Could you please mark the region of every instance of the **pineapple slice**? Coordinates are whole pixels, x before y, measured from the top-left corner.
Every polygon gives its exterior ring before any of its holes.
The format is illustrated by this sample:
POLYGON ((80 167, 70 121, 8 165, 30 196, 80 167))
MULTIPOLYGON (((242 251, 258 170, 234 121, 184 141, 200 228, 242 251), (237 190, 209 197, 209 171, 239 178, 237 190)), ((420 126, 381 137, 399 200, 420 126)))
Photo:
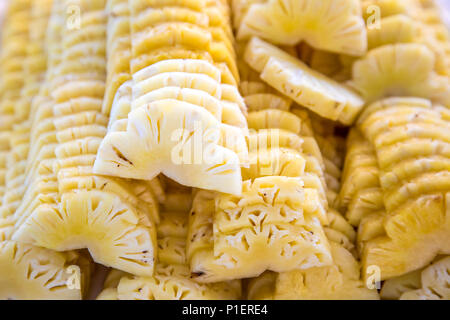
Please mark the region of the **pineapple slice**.
POLYGON ((279 49, 257 38, 253 38, 248 45, 245 54, 245 60, 252 68, 261 73, 261 79, 301 105, 320 115, 325 118, 333 120, 338 120, 345 124, 352 124, 364 105, 364 101, 355 93, 346 87, 311 69, 302 62, 279 49))
POLYGON ((416 290, 408 291, 403 293, 400 298, 402 300, 450 300, 450 288, 449 290, 450 278, 449 270, 450 262, 450 258, 448 256, 434 263, 421 272, 421 288, 416 290))
POLYGON ((86 280, 90 278, 88 263, 84 257, 73 252, 59 253, 45 249, 11 241, 2 241, 0 244, 0 299, 4 300, 6 299, 35 300, 39 299, 54 300, 80 300, 88 286, 86 280))
POLYGON ((424 266, 434 259, 437 254, 448 254, 450 251, 448 244, 450 243, 449 234, 450 223, 448 208, 449 208, 450 194, 435 193, 437 194, 424 195, 417 199, 411 200, 405 205, 395 212, 395 214, 386 221, 384 225, 386 236, 377 238, 367 243, 364 249, 362 259, 364 269, 373 265, 380 266, 382 279, 388 279, 399 276, 424 266))
MULTIPOLYGON (((118 88, 125 82, 131 79, 130 69, 131 51, 130 22, 130 16, 127 0, 121 0, 119 1, 108 1, 106 7, 106 11, 108 15, 107 34, 107 47, 108 65, 107 82, 104 100, 102 106, 102 111, 105 115, 110 113, 113 101, 118 88)), ((94 46, 95 53, 99 55, 98 49, 94 46)))
POLYGON ((242 176, 244 181, 264 176, 275 176, 298 177, 304 176, 306 161, 296 150, 279 148, 275 149, 273 148, 269 150, 261 150, 250 154, 250 164, 249 168, 242 168, 242 176))
POLYGON ((245 96, 245 102, 250 112, 251 111, 258 111, 268 109, 277 109, 285 111, 289 111, 290 107, 291 107, 292 101, 283 97, 269 93, 260 93, 256 94, 253 94, 245 96))
POLYGON ((275 287, 278 275, 278 274, 274 272, 266 271, 258 277, 250 279, 248 283, 247 290, 247 300, 273 300, 274 298, 275 287))
POLYGON ((410 291, 416 290, 421 288, 421 275, 422 269, 413 271, 404 275, 384 281, 380 294, 381 298, 385 300, 397 300, 401 297, 403 293, 410 291))
MULTIPOLYGON (((194 203, 189 222, 189 231, 187 252, 191 267, 192 276, 199 282, 212 282, 257 276, 266 270, 272 270, 278 272, 330 264, 331 260, 327 241, 318 217, 323 209, 316 189, 303 187, 301 178, 275 177, 271 176, 244 182, 243 197, 218 195, 215 209, 213 196, 208 199, 204 196, 194 203)), ((199 192, 196 197, 202 197, 199 192)))
POLYGON ((372 102, 388 96, 414 96, 427 98, 447 106, 450 105, 450 83, 447 77, 441 76, 436 73, 434 69, 435 61, 435 56, 432 51, 422 44, 410 43, 398 44, 388 45, 372 50, 363 58, 355 62, 353 66, 351 85, 362 95, 367 102, 372 102))
POLYGON ((356 0, 345 1, 341 0, 330 1, 314 0, 302 0, 298 1, 282 0, 268 0, 263 3, 251 4, 239 27, 238 38, 242 40, 254 36, 258 36, 275 43, 286 45, 296 45, 304 40, 313 47, 324 50, 358 56, 364 54, 367 49, 367 39, 364 21, 362 17, 360 3, 356 0))
POLYGON ((334 263, 332 266, 324 267, 317 267, 305 270, 282 273, 278 275, 275 285, 274 299, 329 300, 378 300, 379 298, 377 291, 368 289, 360 279, 358 263, 349 251, 337 243, 331 242, 331 250, 334 263))
POLYGON ((105 265, 131 271, 136 274, 149 275, 153 274, 155 231, 152 222, 147 216, 128 205, 112 193, 90 190, 92 191, 75 191, 71 193, 64 193, 58 206, 46 205, 41 206, 35 210, 31 216, 20 225, 13 235, 13 239, 27 243, 35 243, 43 247, 59 250, 69 250, 87 247, 95 260, 105 265))
POLYGON ((369 50, 386 45, 400 43, 409 43, 416 42, 419 26, 412 18, 404 15, 395 15, 380 19, 380 28, 368 28, 368 44, 369 50))
POLYGON ((95 173, 131 178, 151 180, 161 172, 178 182, 187 185, 237 194, 241 194, 242 184, 239 160, 236 153, 218 145, 217 137, 202 137, 193 145, 194 131, 199 126, 206 133, 220 130, 220 123, 208 112, 194 105, 175 100, 160 100, 149 105, 145 108, 136 109, 129 114, 127 132, 114 132, 108 135, 102 142, 94 168, 95 173), (190 153, 193 147, 196 153, 202 148, 198 163, 193 162, 190 153), (130 138, 141 147, 136 148, 128 144, 130 138), (137 149, 145 153, 137 157, 135 153, 137 149), (178 134, 177 140, 172 139, 174 134, 178 134), (190 155, 190 159, 183 159, 186 155, 190 155), (185 150, 189 151, 185 156, 185 150))
MULTIPOLYGON (((140 277, 114 272, 109 276, 105 285, 105 289, 99 297, 101 299, 111 299, 128 300, 132 299, 147 300, 179 300, 188 299, 192 300, 219 299, 238 299, 241 291, 240 281, 236 281, 211 284, 199 284, 192 281, 187 264, 185 247, 187 234, 187 212, 189 208, 180 206, 172 202, 181 194, 177 193, 169 193, 163 207, 177 210, 164 212, 161 216, 161 221, 158 227, 158 263, 153 277, 140 277)), ((188 198, 192 199, 190 194, 188 198)))

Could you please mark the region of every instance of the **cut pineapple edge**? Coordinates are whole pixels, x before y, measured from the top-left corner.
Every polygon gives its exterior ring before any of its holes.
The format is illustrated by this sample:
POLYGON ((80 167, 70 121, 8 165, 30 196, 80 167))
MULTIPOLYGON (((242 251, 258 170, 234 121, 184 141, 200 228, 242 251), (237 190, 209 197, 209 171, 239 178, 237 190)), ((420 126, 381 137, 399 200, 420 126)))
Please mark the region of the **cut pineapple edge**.
POLYGON ((248 65, 259 73, 262 80, 299 104, 327 119, 338 121, 346 125, 353 124, 364 105, 364 100, 356 93, 351 88, 341 84, 310 68, 301 61, 273 45, 266 42, 258 38, 254 37, 248 42, 245 52, 244 58, 248 65))
POLYGON ((128 122, 126 131, 109 133, 102 142, 94 166, 94 173, 146 180, 151 180, 161 173, 174 180, 184 185, 239 195, 242 191, 241 165, 238 155, 233 151, 224 147, 219 144, 223 125, 210 112, 196 105, 182 101, 171 99, 162 99, 133 110, 128 116, 128 122), (128 143, 133 140, 133 144, 128 143))
POLYGON ((276 44, 283 45, 296 45, 303 41, 315 48, 348 55, 361 56, 367 51, 367 39, 365 23, 362 14, 360 0, 270 0, 260 1, 244 0, 239 2, 247 3, 246 11, 240 19, 237 36, 239 40, 245 40, 253 36, 257 36, 276 44))

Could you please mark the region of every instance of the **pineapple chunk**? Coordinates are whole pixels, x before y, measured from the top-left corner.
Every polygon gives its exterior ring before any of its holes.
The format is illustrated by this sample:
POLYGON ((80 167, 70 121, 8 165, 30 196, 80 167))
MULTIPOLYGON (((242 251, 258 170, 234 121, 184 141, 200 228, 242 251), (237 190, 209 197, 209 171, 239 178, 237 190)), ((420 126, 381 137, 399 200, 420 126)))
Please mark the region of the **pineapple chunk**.
POLYGON ((87 247, 95 260, 105 265, 131 271, 136 274, 151 275, 153 271, 155 232, 152 222, 147 216, 128 205, 115 195, 100 191, 75 191, 71 193, 64 193, 58 206, 43 205, 36 209, 30 217, 21 224, 13 235, 13 239, 27 243, 35 243, 40 246, 57 250, 67 250, 83 248, 87 247))
POLYGON ((435 61, 435 56, 432 51, 422 44, 410 43, 398 44, 388 45, 372 50, 363 58, 355 62, 353 66, 351 85, 362 95, 367 102, 373 102, 382 98, 390 96, 416 96, 430 99, 436 102, 449 106, 450 104, 450 82, 447 77, 441 76, 436 73, 434 69, 435 61))
POLYGON ((386 45, 400 43, 409 43, 416 42, 419 25, 410 17, 403 15, 396 15, 387 17, 380 20, 380 28, 368 28, 368 44, 369 50, 386 45))
POLYGON ((450 300, 450 288, 449 290, 450 278, 449 270, 450 262, 450 258, 448 256, 434 263, 421 272, 421 288, 416 290, 408 291, 403 293, 400 298, 402 300, 450 300))
MULTIPOLYGON (((214 207, 214 196, 201 198, 194 202, 189 223, 189 241, 187 249, 192 275, 199 282, 212 282, 258 276, 266 270, 279 272, 331 264, 328 244, 318 217, 323 209, 316 189, 303 187, 301 178, 275 177, 264 177, 244 182, 243 196, 218 195, 214 207)), ((199 192, 196 197, 202 197, 199 192)))
POLYGON ((245 60, 252 68, 261 73, 261 79, 301 105, 325 118, 333 120, 338 120, 345 124, 352 124, 364 105, 364 101, 355 93, 350 89, 342 85, 311 69, 302 62, 279 49, 257 38, 253 38, 248 45, 245 54, 245 60))
POLYGON ((1 241, 0 246, 0 299, 4 300, 9 299, 16 300, 80 300, 88 287, 88 280, 90 277, 89 262, 82 256, 74 252, 60 253, 55 252, 45 249, 11 241, 1 241), (78 276, 73 272, 79 272, 78 276), (74 281, 71 281, 74 275, 74 281))
POLYGON ((385 300, 397 300, 401 297, 403 293, 421 288, 421 273, 422 269, 420 269, 395 278, 387 279, 389 280, 384 281, 380 294, 381 298, 385 300))
POLYGON ((450 194, 436 193, 438 194, 424 195, 417 199, 409 201, 406 205, 402 206, 396 213, 385 222, 384 227, 386 231, 386 236, 377 238, 372 241, 368 242, 364 249, 362 259, 364 269, 371 265, 380 266, 382 279, 388 279, 399 276, 424 266, 434 259, 437 254, 449 254, 450 250, 449 245, 450 241, 449 236, 450 221, 448 212, 450 198, 450 194))
POLYGON ((162 172, 176 181, 185 185, 237 194, 241 193, 241 183, 240 162, 236 153, 218 145, 214 138, 200 137, 196 143, 201 145, 194 145, 194 130, 199 126, 204 132, 221 130, 221 125, 210 113, 197 106, 176 100, 161 100, 151 104, 144 108, 136 109, 129 114, 127 132, 113 132, 104 139, 99 149, 99 154, 94 166, 95 173, 132 178, 150 180, 162 172), (191 148, 197 153, 202 148, 198 163, 192 161, 191 148), (136 142, 133 146, 127 142, 131 139, 136 142), (178 132, 178 136, 175 141, 172 136, 178 132), (180 149, 180 144, 184 147, 176 153, 176 148, 180 149), (190 155, 190 159, 183 159, 186 155, 190 155), (135 150, 140 150, 141 154, 137 155, 135 150), (190 151, 185 155, 185 150, 190 151), (202 153, 207 150, 208 154, 202 153))
POLYGON ((304 40, 313 47, 324 50, 358 56, 364 54, 367 49, 367 39, 364 21, 362 17, 360 4, 358 0, 336 0, 332 1, 324 0, 268 0, 263 3, 251 4, 239 27, 238 38, 242 40, 254 36, 258 36, 275 43, 286 45, 296 45, 304 40))
MULTIPOLYGON (((172 202, 177 200, 179 193, 169 193, 164 205, 165 208, 177 209, 173 211, 166 211, 161 216, 161 221, 157 228, 158 240, 158 261, 153 277, 141 277, 115 272, 111 273, 106 282, 103 291, 97 299, 130 300, 134 299, 143 300, 173 300, 238 299, 241 293, 241 286, 240 281, 235 281, 210 284, 198 284, 191 279, 186 257, 186 244, 188 217, 187 212, 189 208, 182 207, 172 202)), ((191 194, 186 196, 192 200, 191 194)))

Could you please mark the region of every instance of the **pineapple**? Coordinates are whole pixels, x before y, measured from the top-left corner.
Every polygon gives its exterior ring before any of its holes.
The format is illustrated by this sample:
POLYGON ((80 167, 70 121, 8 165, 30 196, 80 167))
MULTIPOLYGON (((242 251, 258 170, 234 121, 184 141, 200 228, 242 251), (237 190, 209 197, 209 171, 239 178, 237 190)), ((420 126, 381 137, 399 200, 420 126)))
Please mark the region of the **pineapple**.
POLYGON ((312 268, 304 271, 296 271, 285 273, 281 273, 276 280, 274 297, 275 299, 328 300, 342 299, 343 300, 379 300, 378 291, 367 289, 359 277, 359 267, 357 262, 350 252, 349 252, 337 243, 331 242, 332 253, 334 265, 329 267, 312 268))
POLYGON ((212 195, 197 193, 190 216, 187 253, 190 262, 192 275, 199 282, 211 282, 257 276, 267 270, 271 270, 279 272, 331 264, 328 244, 320 222, 317 217, 322 209, 316 189, 304 187, 301 178, 278 177, 270 176, 244 182, 243 197, 227 195, 212 195), (289 209, 285 206, 289 203, 289 209))
POLYGON ((1 241, 0 246, 0 299, 5 300, 75 300, 81 300, 89 285, 90 271, 89 261, 81 255, 74 252, 58 253, 45 249, 11 241, 1 241))
POLYGON ((247 12, 243 17, 238 30, 238 39, 245 39, 253 36, 257 36, 278 44, 287 45, 295 45, 303 41, 318 49, 358 56, 364 54, 367 49, 366 32, 359 1, 355 0, 347 1, 338 0, 332 1, 317 1, 305 0, 297 1, 281 0, 268 0, 262 3, 252 3, 247 12))
POLYGON ((379 217, 373 216, 364 220, 364 239, 370 234, 374 236, 364 245, 363 256, 364 269, 374 264, 381 268, 383 280, 399 276, 424 266, 440 254, 448 254, 449 233, 448 210, 448 160, 447 143, 448 118, 442 108, 433 106, 430 101, 416 98, 394 98, 383 100, 368 107, 364 112, 358 122, 358 126, 365 135, 374 148, 380 173, 381 188, 386 212, 379 217))
POLYGON ((94 259, 102 264, 130 270, 137 274, 150 275, 152 271, 154 251, 153 244, 155 239, 154 228, 150 219, 144 214, 133 208, 115 195, 99 191, 75 191, 63 194, 59 206, 43 205, 33 212, 31 216, 20 225, 14 234, 13 238, 26 243, 35 243, 40 246, 60 251, 88 247, 94 259), (104 212, 110 212, 109 216, 104 212))
POLYGON ((421 273, 420 281, 422 286, 418 289, 404 292, 400 297, 401 300, 450 300, 450 292, 449 288, 450 278, 449 270, 450 260, 448 256, 435 262, 430 266, 424 269, 421 273))
POLYGON ((244 115, 246 107, 236 87, 238 77, 231 34, 225 17, 229 16, 227 5, 211 2, 205 6, 193 7, 187 2, 146 2, 135 0, 130 2, 131 52, 131 68, 133 81, 130 85, 133 97, 121 101, 117 96, 117 112, 126 113, 128 99, 132 100, 130 112, 126 119, 115 122, 114 129, 109 131, 101 145, 94 168, 94 172, 130 178, 149 180, 162 172, 171 178, 186 185, 239 194, 241 189, 240 163, 245 164, 248 152, 245 140, 247 127, 244 115), (138 133, 133 129, 140 122, 139 126, 147 126, 144 121, 157 124, 157 135, 148 131, 137 140, 147 145, 141 149, 154 160, 142 162, 143 157, 128 159, 126 150, 120 145, 128 135, 138 133), (193 135, 196 124, 208 132, 204 137, 201 132, 193 135), (194 161, 188 158, 192 151, 196 152, 194 161), (184 165, 195 169, 186 171, 184 165), (148 144, 154 138, 159 141, 148 144), (143 119, 141 113, 148 113, 143 119), (211 179, 214 175, 222 178, 211 179), (137 166, 138 170, 133 170, 132 166, 137 166), (211 178, 204 177, 211 174, 211 178))
MULTIPOLYGON (((188 299, 192 300, 219 299, 235 299, 239 298, 241 291, 240 281, 234 281, 210 284, 198 284, 191 279, 187 263, 185 251, 187 233, 188 213, 190 203, 186 206, 180 206, 174 200, 181 194, 169 192, 166 200, 162 206, 176 210, 174 211, 166 211, 161 216, 161 221, 158 227, 158 261, 154 275, 150 277, 140 277, 112 271, 105 282, 104 291, 100 294, 99 299, 129 300, 133 299, 144 300, 179 300, 188 299)), ((192 200, 191 194, 186 196, 192 200)))
POLYGON ((367 300, 375 300, 379 299, 377 291, 373 289, 366 288, 364 282, 360 280, 360 276, 359 263, 355 258, 351 251, 353 241, 355 237, 354 230, 342 216, 333 209, 328 212, 330 223, 325 230, 330 243, 331 251, 333 259, 333 264, 328 266, 314 267, 303 270, 298 270, 281 273, 266 272, 257 278, 251 280, 248 289, 248 298, 269 300, 276 299, 313 300, 334 299, 367 300))
POLYGON ((129 114, 127 132, 114 132, 107 136, 100 146, 99 154, 94 167, 95 173, 114 175, 130 178, 151 180, 157 175, 162 172, 169 177, 183 184, 208 189, 219 190, 230 193, 240 193, 242 181, 240 171, 240 163, 236 153, 217 144, 214 140, 204 141, 205 137, 200 137, 200 142, 210 154, 199 154, 203 158, 197 164, 190 159, 183 159, 185 150, 198 152, 199 146, 194 145, 193 134, 196 123, 203 130, 221 130, 219 122, 208 112, 194 105, 176 100, 167 99, 154 102, 146 107, 136 109, 129 114), (138 156, 134 152, 138 143, 142 145, 136 149, 144 153, 138 156), (185 164, 189 170, 176 161, 187 160, 185 164), (128 142, 131 137, 136 145, 130 146, 128 142), (173 140, 173 134, 179 131, 177 140, 173 140), (180 144, 189 148, 180 150, 180 144), (139 127, 145 131, 137 131, 139 127), (178 147, 178 154, 174 153, 178 147))
POLYGON ((252 68, 261 73, 261 79, 298 103, 323 117, 333 120, 338 120, 345 124, 352 124, 362 108, 364 103, 360 97, 344 86, 309 68, 305 64, 279 49, 257 38, 253 38, 248 45, 245 55, 245 60, 252 68))
POLYGON ((420 31, 419 26, 411 17, 404 15, 393 15, 380 20, 380 28, 368 28, 368 46, 369 50, 386 45, 400 43, 411 43, 417 41, 417 33, 420 31))
POLYGON ((403 275, 398 277, 392 278, 384 281, 380 294, 381 298, 385 300, 397 300, 401 297, 403 293, 415 290, 420 289, 421 285, 421 273, 424 269, 419 269, 403 275))
POLYGON ((130 68, 131 53, 130 20, 130 15, 127 0, 109 0, 106 5, 106 11, 108 15, 107 36, 107 49, 108 53, 107 80, 105 95, 102 106, 102 112, 108 115, 111 110, 112 105, 116 92, 122 83, 131 79, 130 68))
POLYGON ((437 75, 434 69, 435 57, 432 51, 422 44, 414 43, 408 43, 404 44, 396 44, 383 46, 370 51, 365 57, 355 62, 353 66, 351 85, 363 96, 366 101, 372 102, 388 96, 414 96, 426 98, 445 105, 450 105, 450 83, 447 77, 437 75))
POLYGON ((13 239, 60 251, 88 248, 96 261, 138 274, 149 275, 153 272, 156 239, 153 219, 157 220, 157 201, 141 191, 142 199, 136 196, 127 181, 120 181, 110 178, 95 176, 92 169, 99 146, 107 129, 108 117, 101 113, 106 75, 106 51, 105 34, 106 28, 105 1, 81 1, 83 28, 74 30, 64 29, 65 23, 62 17, 69 2, 55 4, 50 24, 49 45, 52 49, 49 53, 49 69, 41 93, 43 98, 33 111, 31 134, 32 147, 26 171, 28 186, 22 203, 14 215, 15 229, 13 239), (63 40, 57 38, 61 31, 63 40), (106 241, 105 234, 111 235, 106 241), (86 51, 86 45, 92 49, 86 51))

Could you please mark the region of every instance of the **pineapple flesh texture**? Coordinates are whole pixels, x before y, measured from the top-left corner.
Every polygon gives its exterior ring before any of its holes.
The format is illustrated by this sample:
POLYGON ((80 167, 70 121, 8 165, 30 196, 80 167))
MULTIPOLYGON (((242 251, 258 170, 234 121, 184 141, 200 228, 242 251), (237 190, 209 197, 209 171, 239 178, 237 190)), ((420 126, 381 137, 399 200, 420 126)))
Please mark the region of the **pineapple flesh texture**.
POLYGON ((394 300, 448 300, 449 298, 448 284, 450 280, 448 271, 448 267, 450 260, 449 256, 438 256, 432 263, 424 268, 416 270, 402 276, 390 279, 384 282, 380 294, 383 299, 394 300))
MULTIPOLYGON (((161 213, 161 221, 158 227, 158 262, 156 266, 155 273, 152 277, 141 277, 120 273, 113 271, 108 278, 105 284, 105 288, 98 298, 104 300, 206 300, 239 299, 241 295, 241 284, 239 280, 209 284, 198 284, 191 279, 186 255, 186 246, 188 219, 188 214, 191 201, 182 207, 177 200, 181 194, 169 194, 166 201, 162 207, 176 209, 183 211, 166 211, 161 213), (175 199, 179 203, 172 203, 175 199)), ((191 194, 186 194, 187 198, 191 198, 191 194)))
POLYGON ((221 195, 216 196, 206 193, 197 193, 189 221, 189 240, 187 252, 191 267, 192 276, 199 282, 212 282, 258 276, 266 270, 270 270, 278 272, 330 264, 331 262, 328 244, 319 217, 322 209, 316 189, 303 187, 302 178, 268 176, 245 181, 243 196, 221 195))
POLYGON ((305 64, 282 50, 258 38, 253 38, 248 44, 245 53, 245 61, 255 70, 261 73, 261 79, 285 95, 289 97, 301 105, 325 118, 348 125, 352 124, 363 107, 364 102, 360 96, 345 86, 340 84, 320 73, 311 69, 305 64))
POLYGON ((27 46, 27 55, 24 65, 25 83, 17 106, 16 115, 16 123, 12 129, 10 144, 11 149, 7 157, 6 188, 8 190, 3 197, 1 210, 3 216, 9 216, 13 214, 20 204, 25 192, 25 172, 28 154, 30 146, 30 138, 31 120, 29 116, 34 97, 39 93, 39 89, 44 77, 46 68, 45 40, 47 25, 52 6, 52 1, 47 0, 39 3, 34 2, 31 7, 31 18, 29 32, 29 42, 27 46))
POLYGON ((15 166, 11 163, 12 151, 11 139, 14 134, 14 125, 20 124, 19 113, 15 106, 21 102, 22 92, 26 84, 25 75, 27 74, 23 62, 27 58, 30 33, 30 24, 33 2, 28 0, 21 3, 15 0, 8 8, 2 30, 2 48, 0 58, 0 113, 1 117, 0 124, 0 130, 2 137, 0 152, 0 196, 3 207, 1 216, 8 214, 15 208, 10 208, 11 203, 3 203, 5 193, 10 190, 8 183, 8 173, 11 174, 15 166))
MULTIPOLYGON (((16 240, 60 251, 88 248, 96 262, 137 274, 149 275, 153 273, 156 239, 152 211, 156 209, 134 195, 127 187, 127 182, 111 178, 96 176, 92 169, 98 147, 106 131, 108 117, 101 113, 106 77, 106 24, 105 1, 82 1, 80 5, 82 10, 81 21, 83 28, 73 29, 63 24, 60 62, 56 65, 55 76, 50 80, 52 88, 51 97, 54 101, 51 123, 51 129, 54 133, 52 149, 48 151, 53 157, 52 169, 57 183, 51 187, 51 201, 33 201, 16 223, 17 229, 12 237, 16 240), (81 48, 91 46, 96 49, 94 54, 81 48)), ((70 1, 62 3, 62 11, 55 14, 63 14, 70 1)))
POLYGON ((448 256, 435 262, 426 268, 421 273, 421 287, 418 289, 404 292, 400 297, 401 300, 450 300, 450 291, 449 287, 450 281, 450 275, 449 271, 450 261, 450 257, 448 256))
POLYGON ((334 210, 328 210, 329 224, 325 229, 330 245, 333 262, 330 266, 313 267, 302 270, 298 270, 280 273, 267 272, 256 278, 250 280, 247 292, 247 298, 251 300, 276 300, 280 299, 305 300, 378 300, 379 296, 376 289, 369 289, 366 283, 361 280, 360 269, 359 263, 352 252, 353 244, 355 240, 355 232, 349 223, 339 213, 334 210))
POLYGON ((80 300, 86 292, 90 276, 90 261, 79 253, 71 252, 60 253, 37 247, 8 240, 0 242, 0 300, 80 300))
POLYGON ((436 55, 426 45, 419 43, 398 43, 386 45, 373 49, 364 57, 356 61, 353 66, 352 75, 352 80, 348 83, 357 90, 364 98, 368 102, 374 102, 385 97, 406 96, 415 96, 433 100, 434 102, 448 106, 450 105, 450 82, 448 77, 437 74, 435 68, 436 55))
POLYGON ((381 221, 382 229, 377 237, 367 242, 364 248, 362 257, 364 268, 375 264, 381 268, 381 278, 386 279, 398 276, 423 267, 440 254, 448 254, 449 250, 449 192, 448 177, 449 167, 448 138, 450 130, 448 109, 433 105, 430 101, 417 98, 391 98, 376 103, 368 107, 361 116, 358 122, 358 127, 375 149, 378 166, 380 170, 379 179, 386 211, 381 221), (396 129, 400 126, 404 129, 400 132, 396 129), (430 129, 429 123, 435 128, 430 129))
MULTIPOLYGON (((303 41, 315 48, 323 50, 357 56, 363 55, 367 49, 367 39, 365 26, 361 11, 360 1, 356 0, 301 0, 297 1, 291 0, 267 0, 260 3, 251 3, 241 21, 238 31, 238 36, 240 40, 255 36, 261 37, 271 42, 282 45, 295 45, 303 41)), ((246 0, 241 2, 255 2, 246 0)))
POLYGON ((94 169, 95 173, 145 180, 154 179, 160 172, 184 185, 236 194, 242 191, 241 165, 245 165, 248 155, 245 138, 248 133, 245 118, 246 106, 237 89, 238 77, 232 37, 228 4, 210 1, 201 5, 195 2, 147 1, 134 0, 130 2, 131 52, 131 73, 132 106, 127 118, 117 123, 116 127, 121 129, 108 132, 100 147, 94 169), (125 141, 131 138, 141 145, 142 154, 137 155, 125 141))

